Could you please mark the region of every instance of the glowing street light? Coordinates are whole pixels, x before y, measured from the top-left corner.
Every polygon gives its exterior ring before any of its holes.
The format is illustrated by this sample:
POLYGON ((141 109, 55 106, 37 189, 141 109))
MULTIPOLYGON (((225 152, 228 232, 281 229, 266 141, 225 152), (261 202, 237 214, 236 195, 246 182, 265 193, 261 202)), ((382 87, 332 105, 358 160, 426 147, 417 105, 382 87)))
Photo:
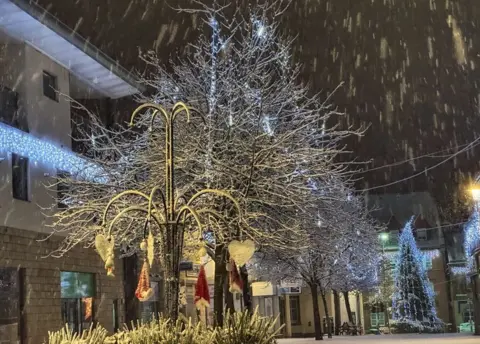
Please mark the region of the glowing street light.
POLYGON ((387 233, 381 233, 379 236, 380 240, 384 243, 388 241, 389 237, 389 234, 387 233))
POLYGON ((474 187, 470 189, 473 199, 477 202, 479 202, 480 200, 480 187, 474 187))

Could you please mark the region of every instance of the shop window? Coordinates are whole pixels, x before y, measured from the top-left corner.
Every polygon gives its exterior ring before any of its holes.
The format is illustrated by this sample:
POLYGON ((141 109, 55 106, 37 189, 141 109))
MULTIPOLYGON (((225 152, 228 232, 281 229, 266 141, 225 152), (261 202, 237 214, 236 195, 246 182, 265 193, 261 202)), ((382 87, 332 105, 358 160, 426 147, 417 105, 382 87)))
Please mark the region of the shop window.
POLYGON ((290 296, 290 306, 291 320, 291 324, 294 325, 300 325, 301 323, 300 310, 300 297, 298 296, 290 296))
POLYGON ((61 310, 63 323, 67 324, 74 332, 80 333, 90 327, 94 320, 95 279, 94 274, 88 273, 73 272, 61 271, 61 310))

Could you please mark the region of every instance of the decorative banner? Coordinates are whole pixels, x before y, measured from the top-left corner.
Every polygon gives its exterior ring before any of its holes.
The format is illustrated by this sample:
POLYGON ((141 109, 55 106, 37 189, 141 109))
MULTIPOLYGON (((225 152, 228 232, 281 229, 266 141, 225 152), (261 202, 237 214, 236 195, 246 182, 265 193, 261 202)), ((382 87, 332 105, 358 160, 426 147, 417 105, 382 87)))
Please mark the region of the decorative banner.
POLYGON ((210 306, 210 296, 208 283, 206 277, 205 270, 203 266, 201 266, 197 281, 195 288, 195 304, 197 309, 201 310, 210 306))
POLYGON ((230 265, 231 263, 231 268, 229 272, 229 282, 230 286, 229 290, 232 294, 241 293, 242 293, 243 287, 243 282, 238 272, 237 267, 235 263, 235 261, 231 260, 230 265))
POLYGON ((150 300, 154 294, 150 284, 149 269, 148 263, 147 260, 145 260, 140 273, 139 283, 135 292, 136 297, 142 302, 145 302, 150 300))
POLYGON ((91 297, 87 298, 83 298, 82 301, 84 305, 85 313, 84 320, 86 321, 90 321, 92 316, 92 312, 93 298, 91 297))

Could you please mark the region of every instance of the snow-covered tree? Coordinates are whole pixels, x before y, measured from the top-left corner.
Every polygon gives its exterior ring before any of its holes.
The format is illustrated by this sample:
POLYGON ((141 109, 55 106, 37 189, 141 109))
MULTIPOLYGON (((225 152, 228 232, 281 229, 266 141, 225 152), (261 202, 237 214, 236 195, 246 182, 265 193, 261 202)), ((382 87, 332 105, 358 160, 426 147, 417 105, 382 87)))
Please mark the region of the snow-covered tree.
MULTIPOLYGON (((199 9, 189 11, 202 15, 210 34, 201 37, 181 56, 166 66, 151 52, 141 55, 152 73, 143 75, 142 80, 154 91, 152 95, 144 95, 139 101, 163 105, 167 110, 180 100, 194 109, 189 122, 179 117, 173 126, 176 164, 175 175, 179 202, 203 189, 227 190, 238 202, 243 211, 239 218, 235 203, 224 198, 204 197, 200 206, 223 216, 220 222, 207 211, 198 214, 206 228, 201 234, 193 223, 179 233, 178 243, 188 242, 195 250, 203 246, 215 261, 216 269, 214 300, 217 323, 222 324, 223 294, 228 257, 228 244, 234 240, 252 239, 258 248, 295 248, 305 241, 305 232, 298 224, 298 219, 314 210, 322 193, 312 193, 312 189, 322 189, 334 180, 341 180, 346 173, 345 164, 338 164, 335 159, 342 151, 337 142, 352 134, 359 135, 360 131, 338 130, 336 125, 327 128, 324 124, 339 114, 327 102, 298 82, 299 66, 291 63, 290 42, 279 35, 275 20, 283 11, 283 0, 260 6, 247 16, 239 9, 229 15, 223 6, 204 7, 198 0, 199 9)), ((89 143, 88 157, 104 171, 102 176, 89 181, 73 176, 58 179, 60 184, 68 186, 59 201, 69 206, 54 215, 53 233, 66 233, 64 244, 54 253, 60 256, 76 245, 92 246, 96 235, 105 229, 100 227, 103 211, 110 198, 122 191, 134 189, 149 195, 153 188, 163 185, 165 180, 165 144, 162 126, 151 120, 151 111, 137 114, 135 123, 154 130, 139 130, 135 128, 106 128, 95 117, 91 118, 92 131, 86 134, 84 140, 89 143)), ((115 215, 131 205, 146 206, 142 197, 132 194, 114 204, 105 220, 116 246, 127 255, 137 252, 145 235, 145 215, 139 211, 119 220, 115 215), (115 219, 115 226, 108 226, 115 219)), ((154 233, 160 266, 165 269, 164 255, 169 255, 162 228, 156 228, 154 233)), ((178 278, 178 271, 171 277, 178 278)))
POLYGON ((327 197, 318 202, 316 211, 306 218, 298 225, 307 232, 308 242, 305 247, 297 251, 285 249, 264 250, 258 254, 257 267, 258 273, 262 278, 276 282, 296 280, 305 285, 311 290, 314 316, 315 334, 317 340, 323 340, 318 299, 321 296, 327 321, 327 334, 332 337, 327 298, 327 293, 346 279, 351 279, 350 285, 355 285, 359 290, 361 286, 376 280, 369 271, 375 271, 374 261, 369 258, 374 256, 378 249, 376 240, 370 240, 376 237, 377 225, 368 215, 359 198, 352 196, 345 184, 340 188, 341 183, 337 180, 334 187, 328 188, 329 192, 327 197), (354 252, 360 255, 358 259, 351 258, 354 252), (351 257, 347 262, 346 257, 351 257))
POLYGON ((398 331, 412 332, 433 332, 440 331, 443 325, 440 319, 437 317, 435 303, 435 293, 432 285, 428 278, 423 255, 416 245, 412 227, 413 217, 405 226, 399 238, 399 250, 395 263, 394 278, 395 284, 393 298, 392 315, 395 326, 398 331))
POLYGON ((390 257, 383 255, 381 259, 377 269, 378 281, 378 285, 374 289, 369 295, 367 302, 368 305, 372 307, 383 307, 386 325, 389 327, 389 318, 390 320, 389 308, 391 308, 394 289, 393 271, 392 270, 390 257))

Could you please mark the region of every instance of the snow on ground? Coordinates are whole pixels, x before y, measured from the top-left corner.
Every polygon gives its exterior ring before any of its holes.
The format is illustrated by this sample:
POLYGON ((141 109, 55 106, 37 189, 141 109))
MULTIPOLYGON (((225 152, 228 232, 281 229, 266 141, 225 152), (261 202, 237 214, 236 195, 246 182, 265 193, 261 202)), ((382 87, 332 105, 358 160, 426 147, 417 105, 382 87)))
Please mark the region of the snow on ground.
POLYGON ((324 341, 316 341, 313 339, 280 339, 278 344, 314 344, 318 343, 347 344, 356 343, 389 344, 438 344, 480 344, 480 337, 469 334, 407 334, 405 335, 377 335, 355 336, 340 336, 330 339, 324 338, 324 341))

